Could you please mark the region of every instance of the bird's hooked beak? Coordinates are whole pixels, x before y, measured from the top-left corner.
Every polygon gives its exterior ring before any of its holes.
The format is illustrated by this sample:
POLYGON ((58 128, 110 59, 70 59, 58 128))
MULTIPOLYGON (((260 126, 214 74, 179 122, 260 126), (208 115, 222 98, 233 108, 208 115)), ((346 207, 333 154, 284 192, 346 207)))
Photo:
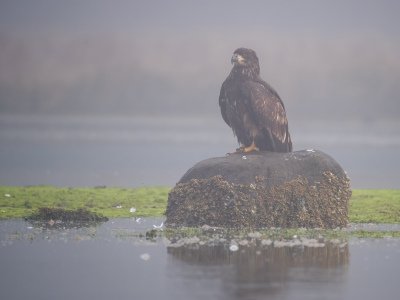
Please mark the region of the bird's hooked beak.
POLYGON ((233 64, 237 64, 241 65, 244 64, 244 60, 245 61, 243 57, 240 55, 235 53, 235 55, 234 53, 231 59, 231 63, 233 64))

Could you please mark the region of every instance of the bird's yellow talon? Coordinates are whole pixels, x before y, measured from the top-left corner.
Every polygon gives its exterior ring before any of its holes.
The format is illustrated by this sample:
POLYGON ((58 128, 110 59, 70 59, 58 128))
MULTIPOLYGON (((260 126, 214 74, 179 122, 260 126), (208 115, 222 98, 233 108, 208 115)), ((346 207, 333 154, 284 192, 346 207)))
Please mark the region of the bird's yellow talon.
POLYGON ((246 147, 243 148, 242 152, 244 153, 248 153, 254 151, 259 151, 259 148, 255 145, 254 141, 250 146, 246 147))

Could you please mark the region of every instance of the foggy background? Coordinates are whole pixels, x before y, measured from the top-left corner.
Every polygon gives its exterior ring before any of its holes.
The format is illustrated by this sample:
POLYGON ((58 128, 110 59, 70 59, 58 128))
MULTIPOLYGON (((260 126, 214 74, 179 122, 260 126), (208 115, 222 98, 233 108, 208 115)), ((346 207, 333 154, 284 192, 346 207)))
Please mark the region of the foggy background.
POLYGON ((313 148, 322 150, 335 158, 347 172, 354 188, 400 188, 400 125, 399 121, 400 105, 400 2, 396 1, 81 1, 3 1, 0 8, 0 185, 50 184, 64 186, 109 185, 113 186, 174 185, 188 168, 200 160, 225 154, 238 146, 232 132, 221 118, 218 104, 219 88, 231 69, 230 58, 236 47, 254 48, 260 58, 261 77, 275 88, 285 103, 294 150, 313 148))

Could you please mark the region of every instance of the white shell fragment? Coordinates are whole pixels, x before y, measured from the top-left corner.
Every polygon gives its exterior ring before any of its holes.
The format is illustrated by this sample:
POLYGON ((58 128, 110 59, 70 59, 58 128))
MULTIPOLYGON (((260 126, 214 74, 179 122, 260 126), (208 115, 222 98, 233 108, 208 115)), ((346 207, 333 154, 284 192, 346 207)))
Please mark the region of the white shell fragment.
POLYGON ((158 229, 162 229, 164 225, 163 222, 159 225, 153 225, 153 228, 158 229))

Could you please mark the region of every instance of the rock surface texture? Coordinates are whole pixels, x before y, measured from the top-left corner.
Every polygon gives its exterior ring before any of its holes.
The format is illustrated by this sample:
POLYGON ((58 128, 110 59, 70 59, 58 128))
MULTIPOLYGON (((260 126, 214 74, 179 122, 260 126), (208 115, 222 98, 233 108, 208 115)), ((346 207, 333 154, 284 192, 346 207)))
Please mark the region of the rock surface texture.
POLYGON ((345 227, 348 222, 348 202, 351 195, 350 182, 346 174, 338 163, 328 155, 318 150, 305 150, 288 153, 258 152, 247 154, 237 153, 221 157, 207 159, 198 163, 186 172, 169 194, 167 210, 167 226, 182 226, 197 227, 205 225, 220 227, 242 228, 295 227, 320 228, 330 228, 345 227))

